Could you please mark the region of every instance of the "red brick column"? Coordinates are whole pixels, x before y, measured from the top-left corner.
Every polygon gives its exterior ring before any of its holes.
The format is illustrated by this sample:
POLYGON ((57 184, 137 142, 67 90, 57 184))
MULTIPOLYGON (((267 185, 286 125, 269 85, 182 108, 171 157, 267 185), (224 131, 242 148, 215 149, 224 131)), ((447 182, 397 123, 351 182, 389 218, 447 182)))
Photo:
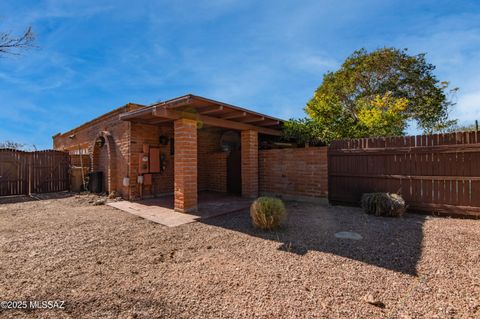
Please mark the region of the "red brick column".
POLYGON ((176 211, 183 212, 195 211, 197 207, 197 124, 195 120, 185 119, 179 119, 174 122, 175 153, 174 156, 174 207, 176 211))
POLYGON ((246 130, 241 132, 241 165, 242 187, 242 196, 247 197, 254 198, 258 197, 258 132, 250 130, 246 130))

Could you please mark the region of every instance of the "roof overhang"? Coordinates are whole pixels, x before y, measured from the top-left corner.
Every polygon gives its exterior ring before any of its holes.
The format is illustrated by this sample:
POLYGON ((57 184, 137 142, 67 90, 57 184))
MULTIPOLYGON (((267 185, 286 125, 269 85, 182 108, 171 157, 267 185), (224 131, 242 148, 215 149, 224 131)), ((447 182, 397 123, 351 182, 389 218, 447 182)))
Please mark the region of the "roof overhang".
POLYGON ((283 121, 279 119, 225 103, 190 94, 184 96, 154 104, 148 107, 138 110, 126 113, 120 115, 120 119, 135 122, 155 125, 183 118, 193 119, 206 125, 238 130, 254 130, 267 135, 281 136, 283 121))

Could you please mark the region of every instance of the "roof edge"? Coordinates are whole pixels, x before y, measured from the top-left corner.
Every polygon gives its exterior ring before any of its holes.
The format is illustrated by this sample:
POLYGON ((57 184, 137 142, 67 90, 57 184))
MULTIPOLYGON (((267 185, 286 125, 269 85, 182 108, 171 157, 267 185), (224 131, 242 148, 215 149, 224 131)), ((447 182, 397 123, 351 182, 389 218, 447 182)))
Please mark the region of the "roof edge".
POLYGON ((129 106, 136 106, 142 108, 147 108, 150 106, 141 105, 143 104, 133 103, 130 102, 128 103, 96 117, 89 121, 85 122, 74 128, 62 133, 60 132, 52 136, 52 138, 57 138, 55 137, 69 135, 82 129, 87 127, 88 126, 95 124, 108 117, 111 116, 115 115, 117 113, 123 113, 130 112, 128 109, 129 106))

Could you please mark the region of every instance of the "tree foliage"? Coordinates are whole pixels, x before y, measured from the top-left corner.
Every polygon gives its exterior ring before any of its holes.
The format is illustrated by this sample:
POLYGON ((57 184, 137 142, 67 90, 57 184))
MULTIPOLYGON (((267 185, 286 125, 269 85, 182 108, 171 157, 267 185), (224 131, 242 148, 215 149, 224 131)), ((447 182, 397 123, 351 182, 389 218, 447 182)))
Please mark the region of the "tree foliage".
POLYGON ((292 137, 303 133, 303 140, 329 142, 335 139, 348 138, 404 135, 408 121, 414 121, 425 133, 446 130, 457 122, 449 119, 449 110, 453 103, 448 94, 458 89, 448 90, 449 82, 439 82, 433 73, 435 66, 426 62, 425 54, 409 56, 406 49, 383 48, 369 53, 363 49, 356 51, 346 59, 338 71, 325 73, 321 84, 315 92, 313 97, 307 104, 305 110, 310 119, 292 120, 286 125, 286 135, 292 137))

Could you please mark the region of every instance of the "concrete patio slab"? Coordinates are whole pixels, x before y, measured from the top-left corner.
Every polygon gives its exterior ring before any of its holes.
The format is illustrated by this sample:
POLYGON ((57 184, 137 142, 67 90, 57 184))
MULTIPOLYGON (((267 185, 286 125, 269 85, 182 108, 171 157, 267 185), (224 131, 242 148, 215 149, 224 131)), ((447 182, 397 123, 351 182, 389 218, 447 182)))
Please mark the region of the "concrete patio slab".
POLYGON ((146 205, 140 202, 121 201, 117 202, 108 203, 107 205, 146 219, 163 225, 169 227, 174 227, 185 224, 193 222, 198 218, 198 216, 176 212, 172 209, 164 207, 158 206, 152 206, 146 205))
POLYGON ((157 198, 147 199, 134 202, 127 201, 123 201, 108 203, 107 205, 163 225, 169 227, 175 227, 200 220, 249 208, 252 200, 232 195, 220 193, 208 192, 201 192, 199 195, 199 203, 197 212, 187 213, 182 213, 174 211, 173 206, 173 196, 164 196, 157 198))

